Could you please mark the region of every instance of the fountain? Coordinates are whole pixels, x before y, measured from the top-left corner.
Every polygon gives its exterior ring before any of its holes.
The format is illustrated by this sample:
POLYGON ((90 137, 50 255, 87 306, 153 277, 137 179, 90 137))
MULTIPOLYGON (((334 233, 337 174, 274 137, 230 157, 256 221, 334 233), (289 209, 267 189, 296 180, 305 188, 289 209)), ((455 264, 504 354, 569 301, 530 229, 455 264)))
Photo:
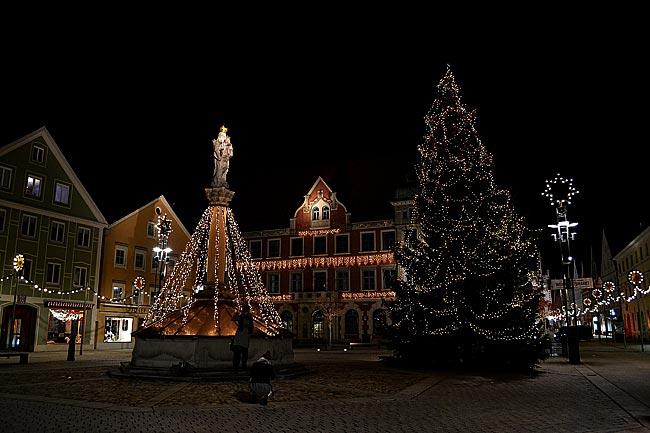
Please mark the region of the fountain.
POLYGON ((280 368, 294 365, 292 342, 293 334, 281 326, 281 321, 255 266, 231 210, 228 206, 234 194, 228 187, 226 179, 233 147, 223 125, 217 139, 213 141, 215 166, 211 185, 205 191, 209 204, 184 250, 169 276, 163 280, 160 291, 145 318, 144 326, 134 333, 135 342, 131 361, 122 365, 120 369, 123 374, 138 375, 188 375, 204 377, 232 369, 232 353, 229 347, 236 330, 232 317, 245 305, 250 305, 255 325, 249 348, 249 359, 254 360, 270 349, 273 363, 280 368))

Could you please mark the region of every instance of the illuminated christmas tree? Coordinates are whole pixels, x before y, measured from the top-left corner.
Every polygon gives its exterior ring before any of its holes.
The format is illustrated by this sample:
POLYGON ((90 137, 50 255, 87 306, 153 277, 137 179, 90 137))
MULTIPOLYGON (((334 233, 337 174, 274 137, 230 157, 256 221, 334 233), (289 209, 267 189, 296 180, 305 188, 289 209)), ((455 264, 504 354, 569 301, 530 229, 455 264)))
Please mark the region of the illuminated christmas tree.
POLYGON ((539 284, 539 256, 532 234, 515 212, 508 191, 498 189, 493 178, 493 160, 481 141, 475 126, 475 114, 461 103, 460 90, 449 67, 437 87, 439 93, 425 118, 427 132, 421 145, 416 170, 419 183, 415 197, 414 218, 419 230, 409 233, 394 251, 401 275, 396 284, 396 299, 388 304, 392 319, 391 338, 397 359, 424 360, 429 364, 534 366, 540 359, 539 344, 543 329, 538 314, 542 293, 539 284))

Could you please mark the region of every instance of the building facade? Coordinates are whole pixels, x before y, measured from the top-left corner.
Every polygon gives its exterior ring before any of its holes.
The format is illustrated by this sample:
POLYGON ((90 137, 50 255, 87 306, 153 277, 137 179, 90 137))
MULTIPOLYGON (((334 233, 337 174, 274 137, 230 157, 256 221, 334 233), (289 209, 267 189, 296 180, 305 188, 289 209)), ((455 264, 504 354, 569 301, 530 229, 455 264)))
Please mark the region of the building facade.
POLYGON ((99 289, 97 335, 95 347, 99 349, 111 349, 132 348, 134 343, 132 334, 142 323, 165 278, 171 271, 190 240, 191 236, 163 195, 109 225, 105 233, 99 289))
POLYGON ((603 261, 603 281, 610 281, 618 287, 615 291, 620 297, 620 301, 614 307, 624 323, 625 336, 639 342, 642 334, 644 341, 650 341, 650 226, 639 234, 609 261, 603 261))
POLYGON ((27 351, 68 350, 71 340, 83 351, 84 344, 91 348, 94 342, 95 305, 104 229, 107 222, 74 172, 47 129, 43 127, 0 149, 0 263, 2 275, 0 281, 0 348, 27 351))
POLYGON ((384 328, 390 319, 383 302, 395 296, 391 285, 397 274, 392 248, 403 235, 403 231, 410 228, 409 214, 412 201, 407 198, 397 199, 393 204, 396 218, 352 223, 346 206, 338 200, 336 193, 319 177, 304 197, 303 203, 294 213, 287 228, 243 233, 251 255, 259 269, 262 279, 279 313, 285 327, 295 333, 295 344, 371 343, 380 343, 384 337, 384 328))

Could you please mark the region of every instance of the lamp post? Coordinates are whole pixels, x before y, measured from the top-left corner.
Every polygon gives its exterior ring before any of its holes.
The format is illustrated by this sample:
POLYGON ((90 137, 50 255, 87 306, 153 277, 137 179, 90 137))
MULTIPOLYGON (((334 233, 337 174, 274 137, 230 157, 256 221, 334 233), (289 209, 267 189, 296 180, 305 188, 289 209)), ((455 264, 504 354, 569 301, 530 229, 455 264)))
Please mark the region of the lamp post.
POLYGON ((555 207, 556 212, 557 224, 548 225, 549 228, 557 229, 557 232, 552 234, 553 239, 559 243, 563 270, 563 282, 565 294, 565 305, 567 321, 567 333, 569 360, 570 364, 580 364, 579 337, 577 323, 578 308, 572 278, 572 270, 574 263, 570 248, 570 241, 575 239, 575 233, 571 230, 579 224, 569 221, 567 217, 567 205, 571 203, 572 197, 579 192, 572 185, 573 180, 564 178, 558 174, 552 181, 546 181, 546 189, 542 195, 550 199, 551 204, 555 207), (570 292, 572 297, 573 322, 569 321, 569 310, 567 305, 570 292))
POLYGON ((166 271, 166 267, 169 260, 168 254, 173 250, 168 247, 168 239, 171 232, 171 220, 167 218, 166 214, 161 216, 162 212, 160 207, 156 207, 155 211, 158 216, 158 222, 156 226, 158 230, 158 246, 153 248, 157 265, 157 271, 155 275, 154 287, 161 289, 163 281, 166 271))
POLYGON ((644 292, 640 287, 644 280, 643 274, 638 270, 629 270, 627 278, 628 282, 634 286, 634 297, 637 297, 638 303, 638 310, 637 312, 639 328, 640 336, 641 352, 644 352, 643 333, 643 329, 642 310, 641 297, 644 292))
POLYGON ((24 258, 22 254, 19 254, 14 257, 13 264, 14 274, 16 279, 14 292, 13 305, 13 310, 11 318, 10 326, 9 347, 11 349, 15 348, 14 341, 15 327, 16 319, 16 315, 17 293, 19 280, 21 279, 24 265, 24 258))
MULTIPOLYGON (((616 283, 610 281, 603 283, 603 289, 609 293, 613 293, 616 288, 619 287, 618 264, 616 260, 612 259, 612 263, 614 267, 614 275, 616 283)), ((625 325, 625 321, 623 311, 623 301, 624 293, 620 293, 618 297, 619 299, 619 309, 620 325, 622 326, 623 336, 624 349, 627 349, 626 338, 625 325)))

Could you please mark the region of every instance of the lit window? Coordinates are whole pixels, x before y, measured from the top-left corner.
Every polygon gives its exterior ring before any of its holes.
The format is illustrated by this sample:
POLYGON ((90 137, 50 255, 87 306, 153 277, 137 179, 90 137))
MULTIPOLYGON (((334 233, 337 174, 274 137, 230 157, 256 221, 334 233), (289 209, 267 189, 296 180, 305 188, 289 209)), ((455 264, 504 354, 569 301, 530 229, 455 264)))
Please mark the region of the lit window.
POLYGON ((27 178, 26 190, 26 194, 35 197, 41 197, 41 185, 42 179, 32 175, 28 175, 27 178))
POLYGON ((312 221, 320 220, 319 219, 319 208, 316 206, 315 205, 312 209, 312 221))
POLYGON ((104 342, 110 343, 113 342, 131 342, 132 325, 133 321, 133 318, 113 317, 106 317, 104 329, 104 342))
POLYGON ((54 201, 59 204, 68 205, 69 203, 69 198, 70 186, 57 182, 55 186, 55 192, 54 201))

